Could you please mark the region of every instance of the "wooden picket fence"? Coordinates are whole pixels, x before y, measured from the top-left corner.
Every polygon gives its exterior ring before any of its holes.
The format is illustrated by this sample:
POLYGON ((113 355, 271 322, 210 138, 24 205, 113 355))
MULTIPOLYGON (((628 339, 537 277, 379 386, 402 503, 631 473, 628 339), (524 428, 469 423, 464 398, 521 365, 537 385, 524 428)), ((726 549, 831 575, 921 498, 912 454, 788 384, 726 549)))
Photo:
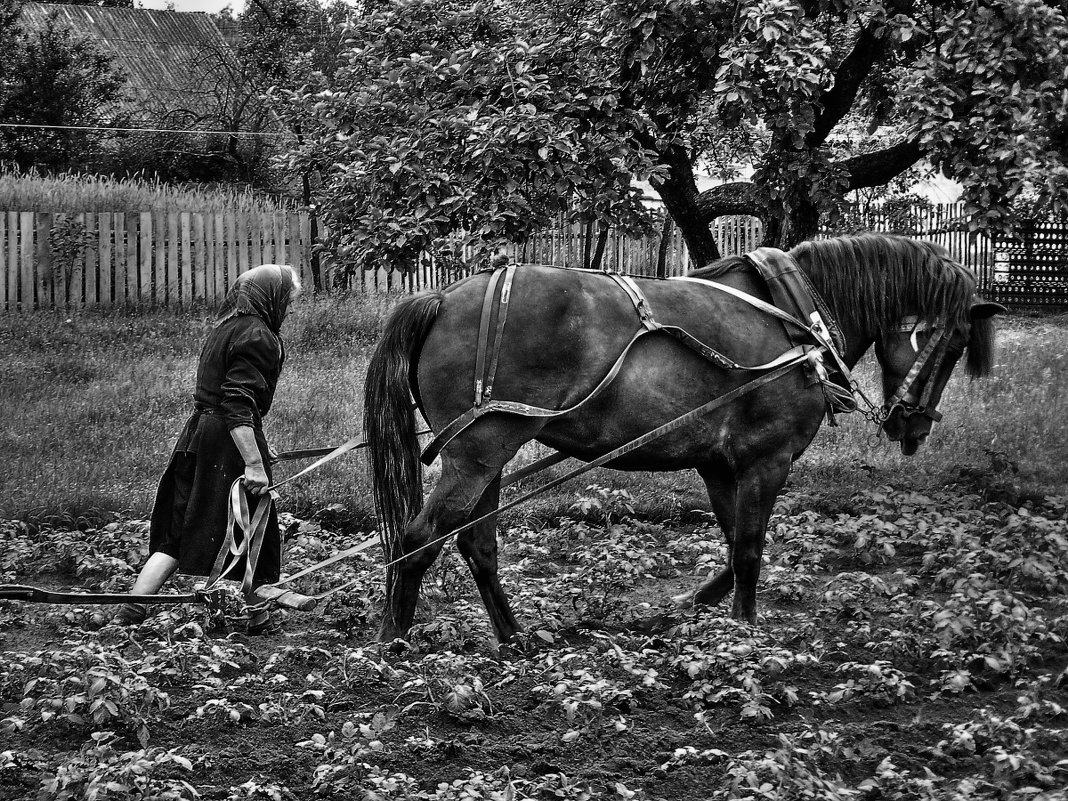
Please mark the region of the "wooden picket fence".
MULTIPOLYGON (((523 244, 509 246, 506 251, 513 260, 519 263, 536 263, 559 266, 588 267, 588 256, 596 246, 597 230, 578 223, 559 223, 547 230, 535 233, 523 244)), ((629 237, 615 230, 609 230, 607 246, 598 269, 609 269, 633 275, 656 276, 661 242, 661 233, 638 239, 629 237)), ((711 228, 722 255, 738 255, 759 247, 763 233, 761 222, 754 217, 732 216, 717 219, 711 228)), ((666 247, 663 276, 680 276, 692 268, 685 241, 676 227, 671 226, 666 247)))
MULTIPOLYGON (((240 273, 263 262, 293 264, 307 288, 315 286, 312 259, 315 246, 311 216, 305 211, 228 213, 142 212, 73 214, 0 211, 0 311, 101 306, 218 304, 240 273)), ((961 204, 932 206, 855 208, 843 229, 821 232, 826 236, 856 229, 902 234, 938 242, 978 274, 981 292, 1015 307, 1068 308, 1068 222, 1035 222, 1020 241, 1007 242, 969 233, 961 204)), ((410 272, 382 269, 345 277, 322 254, 318 286, 328 290, 338 286, 355 292, 411 291, 444 286, 468 274, 470 253, 460 252, 446 263, 426 254, 410 272)), ((588 266, 598 236, 598 227, 562 221, 505 250, 512 261, 574 267, 588 266)), ((659 233, 636 241, 612 229, 599 267, 637 275, 656 275, 661 246, 659 233)), ((762 236, 760 221, 748 216, 717 219, 713 231, 723 255, 744 253, 759 246, 762 236)), ((670 227, 664 249, 663 276, 678 276, 691 268, 687 248, 677 229, 670 227)))
MULTIPOLYGON (((40 212, 0 212, 0 309, 12 312, 40 308, 73 308, 97 306, 218 304, 239 274, 261 263, 287 263, 298 269, 305 287, 313 288, 311 220, 307 212, 201 214, 188 212, 144 212, 68 214, 40 212)), ((337 276, 328 258, 321 258, 320 287, 329 290, 339 285, 351 291, 376 292, 408 291, 445 286, 470 272, 461 259, 444 265, 427 254, 411 272, 382 269, 349 277, 337 276)), ((549 229, 531 236, 525 244, 509 246, 506 251, 515 262, 585 267, 598 229, 561 221, 549 229)), ((611 229, 600 267, 641 275, 656 275, 660 242, 659 234, 638 241, 611 229)), ((753 218, 726 218, 717 222, 715 233, 724 254, 745 252, 759 245, 761 224, 753 218)), ((680 234, 672 229, 665 254, 665 275, 679 275, 689 269, 688 251, 680 234)))
MULTIPOLYGON (((67 308, 137 304, 174 305, 215 304, 221 300, 238 275, 253 266, 265 263, 286 263, 299 270, 304 285, 313 286, 311 220, 307 212, 248 213, 134 212, 69 214, 0 211, 0 309, 15 311, 37 308, 67 308)), ((328 286, 332 276, 325 274, 320 279, 328 286)))

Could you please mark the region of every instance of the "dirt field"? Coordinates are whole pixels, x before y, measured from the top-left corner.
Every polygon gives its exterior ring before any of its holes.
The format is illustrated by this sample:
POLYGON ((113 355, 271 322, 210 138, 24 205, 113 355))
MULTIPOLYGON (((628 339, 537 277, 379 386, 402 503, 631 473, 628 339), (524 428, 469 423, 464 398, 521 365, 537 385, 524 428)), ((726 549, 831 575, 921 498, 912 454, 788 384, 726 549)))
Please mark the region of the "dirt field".
MULTIPOLYGON (((1068 532, 1063 498, 1018 508, 997 498, 998 484, 989 478, 930 494, 871 487, 838 504, 821 497, 786 494, 774 518, 762 581, 760 626, 748 627, 722 617, 723 609, 678 612, 668 600, 724 559, 718 531, 700 511, 665 520, 636 519, 625 491, 589 488, 570 517, 502 533, 505 584, 527 631, 522 641, 498 654, 469 576, 454 556, 436 568, 408 648, 396 653, 373 646, 378 588, 377 553, 329 569, 302 587, 310 593, 356 578, 358 589, 337 593, 312 613, 289 613, 278 636, 248 638, 232 595, 224 603, 227 626, 198 607, 168 607, 139 629, 120 629, 95 607, 0 604, 0 798, 213 799, 524 799, 1063 799, 1067 775, 1068 532)), ((8 522, 0 528, 0 582, 122 590, 142 558, 145 523, 122 519, 99 529, 51 531, 8 522)), ((315 522, 288 518, 287 569, 310 564, 359 539, 332 532, 329 509, 315 522)))

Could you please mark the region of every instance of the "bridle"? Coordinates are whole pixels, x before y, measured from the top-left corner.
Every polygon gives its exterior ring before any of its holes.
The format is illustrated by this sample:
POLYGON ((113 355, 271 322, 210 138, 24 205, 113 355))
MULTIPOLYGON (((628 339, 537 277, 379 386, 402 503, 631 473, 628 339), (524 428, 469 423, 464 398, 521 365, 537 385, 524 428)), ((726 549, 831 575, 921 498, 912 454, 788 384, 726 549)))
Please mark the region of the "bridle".
POLYGON ((949 350, 953 329, 940 320, 926 326, 917 316, 905 316, 892 330, 896 332, 910 332, 910 342, 917 355, 910 369, 893 395, 884 405, 883 418, 885 422, 896 409, 906 418, 919 414, 935 422, 942 421, 942 414, 930 404, 936 377, 949 350), (919 396, 915 390, 920 375, 929 362, 931 366, 927 381, 919 396), (918 347, 917 334, 922 330, 931 331, 930 335, 922 350, 918 347))

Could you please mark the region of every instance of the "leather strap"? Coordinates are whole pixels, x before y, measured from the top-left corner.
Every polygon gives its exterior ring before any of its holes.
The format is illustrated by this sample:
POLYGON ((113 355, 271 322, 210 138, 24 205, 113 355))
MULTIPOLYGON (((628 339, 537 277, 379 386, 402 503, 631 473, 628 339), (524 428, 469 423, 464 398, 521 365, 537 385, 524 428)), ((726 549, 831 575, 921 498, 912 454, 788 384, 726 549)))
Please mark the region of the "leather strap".
MULTIPOLYGON (((629 276, 613 273, 585 271, 604 275, 621 287, 635 308, 642 326, 632 337, 608 372, 589 394, 568 408, 555 410, 514 401, 498 401, 485 398, 480 380, 487 351, 486 342, 496 286, 491 278, 483 302, 476 356, 476 403, 445 426, 423 450, 421 458, 424 464, 430 465, 451 440, 485 414, 499 412, 531 417, 552 418, 572 413, 601 393, 617 376, 629 351, 637 340, 645 334, 658 331, 666 333, 706 359, 726 369, 756 371, 771 369, 801 353, 795 348, 766 364, 752 366, 742 365, 703 343, 684 329, 676 326, 665 326, 655 321, 650 305, 636 282, 629 276)), ((718 289, 742 300, 762 311, 807 332, 824 349, 831 354, 843 376, 849 381, 850 373, 827 335, 773 305, 740 290, 705 279, 681 277, 668 280, 690 281, 718 289)), ((500 316, 493 351, 497 354, 503 329, 500 316)), ((493 278, 499 278, 505 267, 494 271, 493 278)))
POLYGON ((503 274, 503 269, 497 269, 491 274, 483 300, 476 349, 476 356, 474 372, 474 404, 477 408, 482 402, 484 377, 488 343, 489 327, 497 286, 503 274))
POLYGON ((809 358, 810 351, 704 404, 589 462, 583 464, 570 471, 474 520, 467 523, 442 536, 428 542, 388 563, 384 567, 392 566, 427 548, 470 529, 495 515, 521 504, 532 498, 569 480, 631 452, 729 403, 746 394, 783 376, 796 366, 809 358))
POLYGON ((512 284, 516 268, 514 264, 510 264, 505 267, 505 272, 497 305, 497 322, 491 350, 490 362, 485 376, 483 396, 483 401, 490 400, 504 332, 508 314, 512 284))

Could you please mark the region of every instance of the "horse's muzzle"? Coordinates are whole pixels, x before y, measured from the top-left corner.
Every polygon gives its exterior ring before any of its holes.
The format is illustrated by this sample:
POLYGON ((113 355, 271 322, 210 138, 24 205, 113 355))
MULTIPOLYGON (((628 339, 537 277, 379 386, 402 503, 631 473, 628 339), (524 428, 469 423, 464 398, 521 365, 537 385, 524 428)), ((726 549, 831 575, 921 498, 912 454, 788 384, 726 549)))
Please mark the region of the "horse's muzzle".
POLYGON ((882 425, 883 429, 889 440, 900 443, 902 455, 913 456, 923 441, 929 436, 934 422, 940 416, 932 410, 928 411, 923 408, 899 403, 890 408, 882 425))

